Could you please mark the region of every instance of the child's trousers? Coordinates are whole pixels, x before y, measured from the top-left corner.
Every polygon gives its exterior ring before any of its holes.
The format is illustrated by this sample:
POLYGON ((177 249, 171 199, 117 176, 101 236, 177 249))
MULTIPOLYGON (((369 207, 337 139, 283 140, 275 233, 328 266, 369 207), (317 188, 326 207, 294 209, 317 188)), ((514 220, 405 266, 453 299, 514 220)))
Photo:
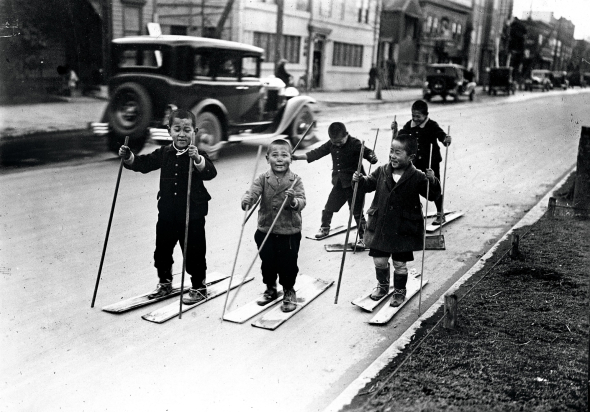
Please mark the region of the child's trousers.
MULTIPOLYGON (((321 227, 330 227, 333 214, 339 211, 345 203, 352 204, 352 202, 354 191, 354 187, 343 188, 339 180, 332 188, 323 212, 322 215, 321 227)), ((363 213, 364 194, 361 190, 357 190, 357 194, 353 214, 358 227, 359 235, 362 239, 366 223, 363 213)))
MULTIPOLYGON (((277 278, 284 289, 293 289, 298 271, 297 261, 301 238, 301 233, 289 235, 272 234, 271 233, 259 254, 261 259, 261 270, 263 278, 263 282, 268 286, 275 286, 277 278)), ((257 230, 255 234, 255 240, 259 249, 267 233, 257 230)))
POLYGON ((156 227, 156 248, 154 254, 154 266, 159 269, 169 269, 173 263, 173 251, 176 244, 179 243, 186 259, 186 272, 191 275, 192 288, 202 288, 205 283, 207 266, 206 261, 205 217, 202 218, 189 220, 188 245, 188 250, 184 251, 185 220, 177 219, 168 220, 159 218, 156 227))

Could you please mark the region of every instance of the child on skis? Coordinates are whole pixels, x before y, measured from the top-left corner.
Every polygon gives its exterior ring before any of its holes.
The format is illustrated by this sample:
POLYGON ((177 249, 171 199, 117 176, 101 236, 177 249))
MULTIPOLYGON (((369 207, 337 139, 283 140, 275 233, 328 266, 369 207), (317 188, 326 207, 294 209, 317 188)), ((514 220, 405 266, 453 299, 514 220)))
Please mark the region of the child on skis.
POLYGON ((365 236, 365 243, 370 250, 369 255, 373 257, 378 284, 370 297, 374 300, 379 300, 389 293, 390 275, 390 266, 388 262, 391 257, 394 268, 393 286, 394 290, 390 306, 400 306, 405 299, 408 271, 406 263, 414 260, 413 251, 423 250, 423 240, 424 222, 421 208, 420 195, 426 198, 427 186, 429 181, 429 200, 440 197, 441 186, 432 169, 427 169, 425 173, 421 172, 412 164, 418 150, 416 137, 401 132, 392 140, 389 157, 389 163, 379 167, 367 177, 355 171, 352 181, 359 182, 359 186, 366 192, 376 191, 373 201, 367 212, 368 220, 365 236))
POLYGON ((214 178, 218 174, 207 153, 200 151, 191 143, 195 136, 196 119, 192 111, 176 110, 170 113, 168 131, 173 140, 172 144, 160 147, 150 154, 142 155, 135 155, 128 146, 122 145, 119 150, 119 156, 123 158, 125 168, 144 174, 161 168, 158 198, 158 219, 156 227, 156 245, 154 255, 154 262, 159 280, 156 290, 147 297, 151 299, 168 295, 172 292, 172 275, 173 253, 175 245, 179 243, 186 259, 186 271, 191 277, 192 287, 182 300, 185 304, 194 304, 207 298, 207 292, 205 284, 206 276, 206 252, 205 217, 208 212, 208 202, 211 198, 203 183, 214 178), (189 162, 194 162, 193 173, 191 184, 191 199, 188 232, 187 247, 183 244, 185 235, 189 162))
POLYGON ((301 238, 302 223, 301 212, 306 203, 304 188, 300 178, 289 169, 292 160, 290 143, 282 139, 277 139, 268 146, 266 158, 271 168, 257 177, 242 198, 241 206, 243 210, 252 206, 262 197, 258 214, 258 228, 254 237, 259 249, 262 244, 286 197, 287 202, 260 253, 263 283, 267 286, 263 296, 257 303, 263 306, 276 299, 278 295, 276 281, 278 277, 284 292, 281 308, 282 312, 290 312, 296 309, 297 300, 294 288, 298 271, 297 261, 301 238))
MULTIPOLYGON (((320 238, 326 237, 329 233, 333 214, 339 211, 346 202, 351 206, 354 190, 350 180, 357 167, 362 144, 360 140, 349 135, 344 124, 340 122, 334 122, 329 127, 328 132, 330 140, 319 147, 307 153, 293 156, 293 160, 306 160, 310 163, 330 154, 333 162, 332 181, 333 186, 322 214, 321 226, 315 237, 320 238)), ((358 190, 353 213, 358 228, 359 238, 359 246, 364 248, 363 240, 365 224, 362 208, 364 203, 364 193, 358 190)), ((363 158, 375 164, 378 160, 372 149, 364 148, 363 158)))

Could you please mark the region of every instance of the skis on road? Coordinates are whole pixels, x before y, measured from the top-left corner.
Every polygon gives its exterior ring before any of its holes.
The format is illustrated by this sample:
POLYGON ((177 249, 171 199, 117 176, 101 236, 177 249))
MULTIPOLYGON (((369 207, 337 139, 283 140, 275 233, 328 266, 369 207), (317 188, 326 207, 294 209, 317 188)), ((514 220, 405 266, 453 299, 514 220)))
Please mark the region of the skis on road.
MULTIPOLYGON (((332 244, 324 245, 325 250, 328 252, 342 252, 344 248, 344 244, 340 243, 338 244, 332 244)), ((355 247, 354 243, 349 242, 348 245, 347 251, 353 251, 355 250, 354 245, 355 247)), ((365 247, 361 247, 357 245, 356 250, 357 252, 361 251, 365 251, 369 249, 365 247)))
MULTIPOLYGON (((351 302, 353 305, 357 306, 366 311, 371 312, 382 302, 393 293, 394 288, 390 285, 388 294, 382 298, 376 301, 371 299, 370 296, 373 292, 373 290, 363 295, 356 299, 351 302)), ((408 283, 412 279, 419 276, 415 268, 411 268, 408 273, 408 283)))
MULTIPOLYGON (((403 308, 408 301, 419 292, 420 286, 420 279, 414 278, 412 280, 408 279, 406 298, 402 304, 397 307, 393 307, 388 303, 381 308, 369 322, 369 324, 376 325, 383 325, 388 323, 396 314, 401 308, 403 308)), ((428 283, 428 279, 424 279, 422 285, 422 289, 428 283)))
POLYGON ((334 281, 326 281, 319 279, 311 278, 311 283, 303 286, 297 293, 297 306, 295 310, 291 312, 282 312, 280 307, 276 306, 270 311, 265 314, 252 323, 252 326, 269 330, 274 330, 292 317, 325 291, 334 284, 334 281))
MULTIPOLYGON (((162 307, 142 316, 143 319, 155 323, 162 323, 177 316, 179 313, 179 305, 176 301, 166 306, 162 307)), ((207 288, 207 299, 194 304, 183 304, 182 311, 183 313, 191 309, 209 301, 227 292, 229 282, 231 281, 227 278, 219 282, 218 282, 207 288)), ((239 279, 235 279, 231 284, 231 289, 233 289, 239 285, 241 280, 239 279)), ((254 279, 254 276, 248 276, 242 283, 246 283, 254 279)))
MULTIPOLYGON (((444 226, 461 217, 464 213, 460 211, 456 211, 458 212, 454 212, 447 214, 445 212, 446 220, 442 226, 444 226)), ((440 229, 440 225, 434 225, 431 223, 426 226, 426 231, 429 232, 434 232, 440 229)))
MULTIPOLYGON (((180 282, 175 282, 172 286, 173 288, 171 293, 162 297, 151 299, 147 298, 149 294, 153 293, 153 291, 118 302, 103 307, 102 310, 111 313, 122 313, 127 311, 171 298, 180 294, 181 287, 180 286, 180 282)), ((207 284, 208 287, 229 277, 219 272, 214 272, 207 276, 210 280, 207 284)), ((185 286, 184 292, 187 292, 190 287, 185 286)))
MULTIPOLYGON (((283 292, 280 290, 276 299, 263 306, 257 304, 257 301, 262 297, 263 293, 260 294, 257 298, 238 308, 225 314, 223 320, 241 324, 272 307, 283 300, 283 292)), ((312 283, 315 279, 309 276, 303 275, 298 275, 294 290, 297 292, 305 286, 312 283)))
MULTIPOLYGON (((325 236, 318 238, 312 235, 313 236, 306 236, 306 238, 313 240, 320 240, 325 239, 329 237, 335 236, 335 235, 343 233, 347 231, 347 226, 345 225, 340 225, 333 228, 331 228, 329 234, 325 236)), ((356 228, 358 226, 354 225, 352 227, 351 225, 351 230, 356 228)))

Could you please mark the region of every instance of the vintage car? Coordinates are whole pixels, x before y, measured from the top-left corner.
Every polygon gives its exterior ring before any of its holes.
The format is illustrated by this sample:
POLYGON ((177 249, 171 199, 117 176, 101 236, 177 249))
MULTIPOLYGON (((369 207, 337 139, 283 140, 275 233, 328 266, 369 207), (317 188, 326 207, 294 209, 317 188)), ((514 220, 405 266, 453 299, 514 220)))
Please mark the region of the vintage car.
POLYGON ((490 68, 489 72, 488 95, 492 94, 497 95, 499 89, 507 94, 515 94, 516 88, 516 84, 513 79, 513 67, 496 67, 494 68, 490 68))
POLYGON ((525 81, 525 90, 533 91, 535 89, 540 88, 543 92, 553 89, 553 85, 552 80, 553 74, 550 70, 542 69, 536 69, 532 70, 530 75, 525 81))
POLYGON ((462 66, 455 64, 431 64, 426 67, 426 79, 423 88, 423 96, 425 100, 430 101, 435 96, 441 96, 444 102, 448 96, 452 96, 456 102, 461 95, 469 96, 469 100, 473 101, 475 93, 475 82, 468 82, 464 76, 466 69, 462 66))
POLYGON ((582 88, 585 88, 588 83, 589 80, 590 82, 590 72, 584 73, 579 72, 581 71, 573 71, 569 73, 568 74, 568 78, 569 86, 572 88, 576 86, 578 86, 582 88))
MULTIPOLYGON (((277 78, 261 79, 261 64, 263 60, 263 49, 245 44, 214 39, 185 36, 163 35, 157 37, 141 36, 115 39, 112 43, 111 77, 109 81, 109 103, 100 122, 89 124, 95 134, 106 136, 110 150, 117 151, 126 136, 130 137, 129 146, 135 151, 140 150, 148 139, 154 143, 167 144, 172 141, 166 129, 170 112, 177 108, 191 110, 197 117, 197 145, 208 152, 212 158, 216 158, 219 150, 227 143, 255 140, 266 142, 282 137, 290 139, 295 145, 314 121, 313 98, 298 95, 297 89, 287 88, 283 82, 277 78)), ((300 148, 315 138, 311 129, 300 148)))
POLYGON ((563 71, 553 71, 552 74, 552 79, 551 77, 553 88, 560 88, 564 90, 568 89, 569 87, 569 80, 567 74, 567 72, 563 71))

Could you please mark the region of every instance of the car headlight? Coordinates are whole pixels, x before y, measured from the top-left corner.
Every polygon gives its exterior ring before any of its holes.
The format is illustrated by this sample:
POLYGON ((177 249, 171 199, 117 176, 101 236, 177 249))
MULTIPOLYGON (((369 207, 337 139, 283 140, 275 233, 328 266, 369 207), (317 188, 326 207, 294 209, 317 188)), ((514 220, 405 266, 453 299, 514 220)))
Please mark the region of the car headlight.
POLYGON ((428 88, 429 84, 428 80, 427 82, 426 80, 424 83, 424 87, 423 85, 424 88, 428 88))

